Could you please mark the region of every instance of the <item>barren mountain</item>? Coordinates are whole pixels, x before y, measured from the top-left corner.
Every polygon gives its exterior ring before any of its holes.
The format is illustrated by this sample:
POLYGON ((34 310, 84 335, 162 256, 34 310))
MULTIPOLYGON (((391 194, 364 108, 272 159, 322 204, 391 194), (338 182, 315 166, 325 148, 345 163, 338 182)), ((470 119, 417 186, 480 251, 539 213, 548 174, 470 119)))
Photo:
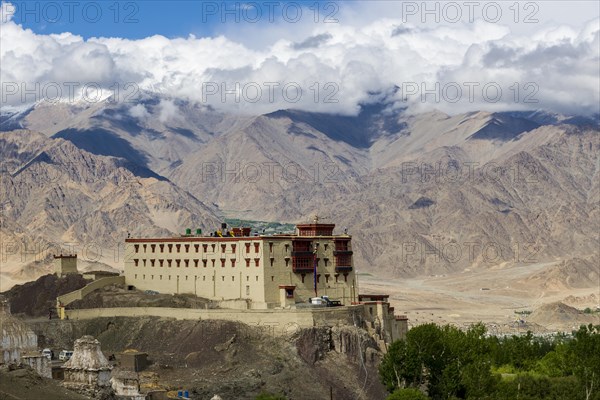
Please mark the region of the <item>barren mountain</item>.
POLYGON ((62 252, 77 252, 83 262, 81 267, 98 261, 122 269, 123 242, 128 233, 137 236, 163 235, 180 232, 182 227, 212 228, 219 222, 212 210, 195 197, 150 170, 120 158, 94 155, 78 148, 68 141, 48 138, 36 132, 21 130, 1 134, 0 147, 3 157, 3 169, 0 191, 2 202, 2 237, 3 241, 2 286, 10 286, 11 281, 23 279, 24 266, 34 263, 38 272, 31 275, 36 276, 47 270, 52 254, 62 252))
POLYGON ((128 230, 134 235, 175 234, 187 227, 216 227, 217 216, 227 215, 247 219, 292 222, 307 221, 314 212, 347 229, 354 237, 355 262, 358 270, 409 276, 451 273, 489 267, 568 260, 569 266, 531 279, 534 284, 559 280, 581 268, 586 279, 571 279, 566 286, 594 285, 594 266, 597 262, 600 194, 598 119, 537 112, 492 113, 476 112, 451 116, 438 112, 413 115, 384 103, 365 105, 357 116, 341 116, 286 110, 261 116, 224 114, 183 101, 145 93, 130 103, 101 102, 94 104, 39 104, 18 114, 4 116, 0 123, 5 130, 18 126, 40 131, 48 137, 22 130, 2 134, 3 162, 10 173, 1 186, 8 201, 3 230, 12 236, 39 235, 73 241, 99 240, 120 243, 128 230), (66 180, 49 182, 57 175, 66 180))

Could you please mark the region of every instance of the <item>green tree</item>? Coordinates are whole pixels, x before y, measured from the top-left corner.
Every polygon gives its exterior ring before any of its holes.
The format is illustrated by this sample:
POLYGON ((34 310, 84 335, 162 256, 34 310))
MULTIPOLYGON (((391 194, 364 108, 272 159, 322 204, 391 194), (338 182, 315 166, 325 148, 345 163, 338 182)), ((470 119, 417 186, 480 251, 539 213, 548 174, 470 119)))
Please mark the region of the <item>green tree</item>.
POLYGON ((579 380, 583 388, 585 395, 585 400, 588 400, 600 398, 600 326, 594 326, 591 324, 587 326, 581 326, 579 330, 574 333, 574 339, 570 343, 570 347, 572 359, 573 371, 579 380))
POLYGON ((396 389, 403 388, 416 381, 418 374, 418 361, 410 357, 408 348, 407 341, 403 340, 397 340, 389 348, 380 365, 379 370, 382 381, 386 386, 388 391, 392 392, 396 389))
POLYGON ((394 392, 385 399, 387 400, 428 400, 427 396, 417 389, 409 388, 404 389, 399 389, 394 392))

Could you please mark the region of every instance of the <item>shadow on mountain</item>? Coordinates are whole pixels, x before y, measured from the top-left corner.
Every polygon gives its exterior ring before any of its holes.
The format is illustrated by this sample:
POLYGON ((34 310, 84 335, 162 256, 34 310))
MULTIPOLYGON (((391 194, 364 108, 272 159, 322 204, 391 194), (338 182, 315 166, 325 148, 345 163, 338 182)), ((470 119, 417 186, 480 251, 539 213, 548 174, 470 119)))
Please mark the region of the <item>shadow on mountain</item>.
POLYGON ((198 139, 194 132, 188 129, 177 127, 173 127, 167 126, 167 129, 177 134, 187 138, 190 139, 197 141, 198 139))
POLYGON ((33 109, 33 107, 29 107, 27 110, 20 112, 10 112, 0 113, 0 132, 6 132, 19 129, 23 129, 22 121, 33 109))
POLYGON ((388 111, 388 105, 380 103, 369 105, 362 105, 360 113, 356 116, 348 116, 320 113, 308 112, 297 110, 281 110, 265 115, 270 118, 290 118, 294 123, 289 131, 291 133, 312 136, 310 133, 302 131, 298 124, 303 123, 321 132, 333 140, 347 143, 356 148, 368 148, 379 137, 400 133, 407 127, 406 123, 399 121, 399 116, 403 110, 396 110, 388 111))
POLYGON ((53 138, 61 138, 70 141, 77 147, 96 155, 111 156, 122 158, 147 169, 148 159, 144 154, 132 147, 130 143, 112 132, 102 128, 98 128, 86 130, 80 130, 71 128, 56 133, 53 138))
POLYGON ((526 132, 536 129, 540 126, 538 123, 525 119, 512 117, 504 115, 494 115, 494 117, 482 128, 470 136, 469 139, 490 140, 497 140, 505 142, 517 139, 521 135, 526 132))
POLYGON ((421 197, 411 205, 407 208, 410 209, 418 209, 427 208, 435 204, 435 203, 436 202, 429 198, 425 197, 421 197))

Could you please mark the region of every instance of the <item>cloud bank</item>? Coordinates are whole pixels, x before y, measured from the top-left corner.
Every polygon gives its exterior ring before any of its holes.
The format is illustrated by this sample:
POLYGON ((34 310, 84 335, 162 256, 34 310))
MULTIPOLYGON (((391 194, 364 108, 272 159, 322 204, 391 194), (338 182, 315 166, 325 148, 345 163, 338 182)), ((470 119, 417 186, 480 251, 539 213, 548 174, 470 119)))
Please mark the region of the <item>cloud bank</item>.
MULTIPOLYGON (((44 35, 35 33, 14 22, 9 15, 3 15, 0 30, 2 105, 18 106, 45 98, 66 98, 69 93, 81 99, 81 88, 92 88, 105 92, 118 90, 121 95, 144 89, 204 104, 219 110, 257 114, 288 108, 355 115, 361 105, 377 99, 377 95, 397 86, 395 105, 421 111, 437 108, 450 114, 475 110, 512 110, 543 109, 564 113, 597 114, 600 101, 600 20, 596 15, 578 29, 563 25, 542 24, 532 33, 518 34, 508 25, 479 20, 429 26, 408 23, 399 18, 380 18, 365 25, 341 23, 304 27, 302 39, 282 38, 258 50, 224 36, 199 38, 194 36, 170 39, 159 35, 137 40, 118 38, 84 38, 70 33, 44 35)), ((171 118, 169 104, 164 103, 164 119, 171 118)), ((144 116, 144 108, 135 109, 136 116, 144 116)), ((268 26, 262 35, 273 35, 268 26)))

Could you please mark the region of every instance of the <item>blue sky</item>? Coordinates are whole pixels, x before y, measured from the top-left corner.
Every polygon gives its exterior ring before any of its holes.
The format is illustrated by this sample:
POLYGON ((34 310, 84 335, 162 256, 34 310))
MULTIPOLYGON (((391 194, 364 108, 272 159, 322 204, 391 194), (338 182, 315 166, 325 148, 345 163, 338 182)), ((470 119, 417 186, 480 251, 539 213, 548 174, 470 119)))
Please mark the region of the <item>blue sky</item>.
POLYGON ((483 1, 330 1, 301 0, 291 1, 101 1, 5 1, 0 8, 0 83, 8 84, 0 103, 16 107, 31 100, 23 94, 34 91, 37 99, 49 97, 48 90, 62 98, 73 81, 83 88, 92 85, 104 88, 103 95, 117 88, 135 87, 210 105, 219 109, 253 113, 266 113, 285 108, 356 115, 362 104, 378 100, 372 97, 399 86, 395 100, 399 106, 408 105, 418 111, 436 109, 451 113, 479 110, 494 111, 544 109, 567 113, 598 113, 599 96, 600 6, 599 1, 547 2, 483 1), (288 96, 289 84, 300 97, 288 96), (233 91, 245 97, 226 96, 233 91), (471 11, 465 4, 477 4, 471 11))
POLYGON ((46 34, 69 32, 79 35, 86 39, 92 37, 117 37, 131 39, 138 39, 158 34, 169 38, 186 37, 192 34, 198 37, 214 36, 225 33, 245 25, 267 25, 297 18, 297 5, 302 7, 302 19, 313 20, 316 14, 318 19, 330 15, 339 15, 339 3, 330 0, 324 1, 311 0, 242 2, 238 1, 160 1, 156 0, 132 1, 110 1, 74 1, 72 6, 69 1, 12 1, 15 11, 13 21, 37 33, 46 34))

